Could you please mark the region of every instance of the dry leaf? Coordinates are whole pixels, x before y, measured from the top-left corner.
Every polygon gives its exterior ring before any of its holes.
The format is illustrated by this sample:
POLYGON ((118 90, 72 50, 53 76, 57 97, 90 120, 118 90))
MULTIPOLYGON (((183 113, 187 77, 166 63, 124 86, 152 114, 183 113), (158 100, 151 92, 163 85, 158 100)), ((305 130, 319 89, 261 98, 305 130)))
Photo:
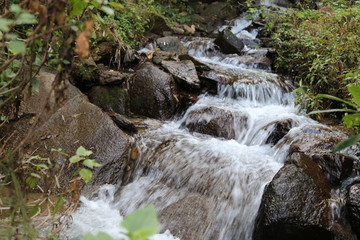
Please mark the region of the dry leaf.
POLYGON ((76 40, 76 52, 79 58, 82 59, 88 56, 90 52, 90 46, 89 42, 93 28, 93 21, 87 21, 85 24, 86 27, 84 31, 79 34, 76 40))

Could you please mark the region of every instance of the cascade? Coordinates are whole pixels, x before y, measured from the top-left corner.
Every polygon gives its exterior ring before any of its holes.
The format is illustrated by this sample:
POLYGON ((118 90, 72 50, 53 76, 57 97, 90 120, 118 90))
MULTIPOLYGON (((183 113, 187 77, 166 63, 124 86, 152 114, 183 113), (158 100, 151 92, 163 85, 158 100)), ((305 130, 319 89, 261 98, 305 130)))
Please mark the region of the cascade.
MULTIPOLYGON (((279 125, 286 124, 289 130, 299 128, 307 124, 318 125, 315 121, 299 114, 291 92, 292 86, 285 80, 265 69, 259 69, 258 65, 244 61, 244 56, 225 56, 214 47, 213 39, 195 38, 184 43, 190 55, 213 70, 236 79, 230 83, 219 83, 217 96, 201 95, 196 103, 187 109, 183 116, 170 122, 165 122, 160 128, 148 130, 136 136, 136 144, 140 154, 132 173, 130 180, 117 190, 112 186, 103 186, 98 198, 91 200, 82 197, 82 206, 73 217, 74 221, 70 228, 64 231, 64 236, 70 239, 78 239, 87 231, 104 231, 114 237, 119 237, 122 233, 118 226, 121 217, 139 208, 152 204, 156 206, 161 224, 173 234, 166 232, 162 235, 156 236, 152 239, 176 239, 174 235, 183 239, 234 239, 251 240, 255 220, 265 185, 269 182, 283 165, 288 152, 288 146, 284 144, 277 144, 281 139, 276 137, 276 132, 279 125)), ((243 29, 250 24, 243 19, 235 21, 233 28, 235 34, 244 34, 243 29)), ((248 58, 265 50, 248 49, 247 54, 248 58)), ((253 38, 257 36, 255 32, 248 33, 253 38)))

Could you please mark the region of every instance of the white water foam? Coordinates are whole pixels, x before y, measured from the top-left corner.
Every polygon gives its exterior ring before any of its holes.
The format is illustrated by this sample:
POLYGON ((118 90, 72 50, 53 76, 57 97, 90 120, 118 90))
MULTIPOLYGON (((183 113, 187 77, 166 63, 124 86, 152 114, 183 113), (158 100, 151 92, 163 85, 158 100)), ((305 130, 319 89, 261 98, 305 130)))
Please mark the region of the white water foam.
MULTIPOLYGON (((99 232, 104 232, 116 240, 129 240, 126 234, 127 230, 121 227, 121 222, 123 218, 115 207, 113 201, 114 200, 115 186, 111 185, 104 185, 100 187, 97 197, 91 200, 88 199, 83 196, 80 197, 81 206, 77 210, 72 216, 72 221, 62 232, 60 236, 61 239, 72 240, 80 240, 87 232, 95 235, 99 232)), ((180 240, 171 234, 167 229, 164 233, 155 235, 148 240, 180 240)))

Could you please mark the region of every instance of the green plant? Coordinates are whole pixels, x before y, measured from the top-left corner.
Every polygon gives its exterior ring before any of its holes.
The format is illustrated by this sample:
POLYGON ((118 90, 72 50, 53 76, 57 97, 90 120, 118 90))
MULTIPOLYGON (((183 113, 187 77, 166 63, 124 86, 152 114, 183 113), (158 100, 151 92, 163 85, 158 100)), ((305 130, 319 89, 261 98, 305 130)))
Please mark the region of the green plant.
MULTIPOLYGON (((325 92, 331 95, 338 96, 341 98, 346 98, 346 86, 349 84, 356 84, 358 81, 360 61, 360 48, 358 44, 360 40, 360 8, 359 4, 353 4, 340 7, 327 6, 317 10, 296 10, 273 14, 269 14, 267 17, 271 23, 267 25, 272 28, 271 31, 277 31, 273 36, 274 42, 274 46, 278 53, 275 64, 277 71, 290 75, 298 83, 302 82, 302 86, 307 86, 312 90, 305 92, 307 95, 299 95, 309 99, 314 99, 317 94, 325 92)), ((334 103, 326 99, 318 104, 313 103, 308 105, 320 109, 333 108, 334 103)), ((310 110, 316 110, 316 108, 310 108, 310 110)))
MULTIPOLYGON (((346 105, 345 107, 340 109, 335 109, 319 110, 308 113, 311 114, 327 113, 334 112, 342 112, 346 113, 342 119, 343 122, 347 128, 355 128, 360 126, 360 86, 351 85, 351 86, 346 87, 350 93, 352 98, 349 100, 345 100, 331 95, 325 94, 318 94, 316 98, 326 98, 332 100, 338 101, 346 105)), ((334 151, 335 152, 342 150, 348 147, 357 143, 360 139, 360 134, 356 135, 342 141, 335 146, 334 151)))
MULTIPOLYGON (((127 230, 127 234, 130 240, 146 240, 160 231, 160 227, 158 221, 155 207, 151 204, 150 206, 137 210, 125 217, 121 223, 121 226, 127 230)), ((115 240, 104 232, 100 232, 96 234, 98 235, 93 235, 89 233, 84 236, 81 240, 115 240)))

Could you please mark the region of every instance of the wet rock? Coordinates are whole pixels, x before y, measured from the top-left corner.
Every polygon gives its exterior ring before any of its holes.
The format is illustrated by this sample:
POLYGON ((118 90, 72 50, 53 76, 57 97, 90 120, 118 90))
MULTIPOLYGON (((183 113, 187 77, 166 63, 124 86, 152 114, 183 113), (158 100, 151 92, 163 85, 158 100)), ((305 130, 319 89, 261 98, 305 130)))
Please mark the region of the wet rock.
POLYGON ((132 113, 139 115, 162 119, 170 119, 175 111, 177 103, 174 95, 174 80, 170 75, 164 72, 151 63, 144 63, 136 72, 135 77, 131 79, 129 85, 130 105, 132 113))
POLYGON ((160 212, 159 216, 160 222, 164 223, 166 229, 171 229, 171 232, 173 235, 185 240, 201 239, 202 235, 205 231, 210 222, 211 222, 208 215, 209 209, 208 199, 204 198, 201 194, 189 193, 188 195, 176 202, 170 205, 160 212))
POLYGON ((129 133, 137 133, 137 129, 133 123, 123 115, 113 112, 107 112, 107 113, 118 127, 122 130, 129 133))
POLYGON ((198 110, 190 111, 181 126, 188 128, 192 132, 197 132, 217 137, 221 137, 227 139, 236 139, 241 132, 241 130, 247 127, 247 116, 242 114, 238 112, 233 112, 219 108, 213 107, 206 107, 198 110))
POLYGON ((90 89, 87 93, 90 101, 101 108, 105 111, 109 111, 121 114, 129 114, 130 104, 130 100, 129 95, 127 90, 120 85, 115 85, 113 86, 95 86, 90 89))
POLYGON ((292 127, 293 123, 291 119, 287 119, 285 120, 272 123, 264 127, 265 129, 272 128, 273 128, 273 130, 271 134, 268 137, 265 142, 266 144, 270 144, 274 145, 286 135, 292 127))
POLYGON ((356 233, 359 239, 360 235, 360 184, 358 183, 359 184, 352 185, 349 190, 347 202, 347 206, 349 211, 350 219, 353 229, 356 233))
POLYGON ((159 48, 164 51, 171 52, 175 53, 179 55, 186 54, 187 52, 185 48, 181 42, 177 37, 164 37, 162 38, 158 38, 156 41, 159 48))
MULTIPOLYGON (((290 155, 296 151, 305 155, 310 159, 321 166, 324 176, 333 184, 339 184, 341 180, 343 180, 352 174, 355 159, 351 157, 340 154, 333 154, 332 152, 335 145, 347 136, 342 134, 322 125, 309 125, 302 127, 293 129, 278 143, 276 148, 288 143, 290 155)), ((289 159, 291 162, 291 157, 289 159)))
POLYGON ((226 28, 226 29, 219 33, 218 37, 215 39, 214 43, 218 45, 220 48, 221 52, 228 54, 235 53, 240 55, 241 54, 244 47, 244 43, 231 32, 229 28, 226 28))
POLYGON ((260 40, 258 39, 250 39, 240 38, 240 39, 244 45, 250 48, 255 48, 259 46, 260 44, 260 40))
POLYGON ((185 61, 177 61, 179 62, 171 61, 162 61, 162 65, 166 70, 172 74, 179 84, 181 86, 185 86, 186 88, 195 89, 199 89, 200 87, 200 81, 197 74, 194 63, 192 61, 188 60, 183 60, 185 61))
POLYGON ((323 175, 319 166, 310 161, 306 161, 306 168, 300 167, 293 164, 286 165, 278 172, 270 183, 265 189, 255 226, 254 235, 254 240, 267 239, 299 239, 327 240, 333 237, 338 237, 338 239, 354 239, 351 231, 346 223, 338 222, 333 221, 328 200, 330 197, 330 185, 323 175))

